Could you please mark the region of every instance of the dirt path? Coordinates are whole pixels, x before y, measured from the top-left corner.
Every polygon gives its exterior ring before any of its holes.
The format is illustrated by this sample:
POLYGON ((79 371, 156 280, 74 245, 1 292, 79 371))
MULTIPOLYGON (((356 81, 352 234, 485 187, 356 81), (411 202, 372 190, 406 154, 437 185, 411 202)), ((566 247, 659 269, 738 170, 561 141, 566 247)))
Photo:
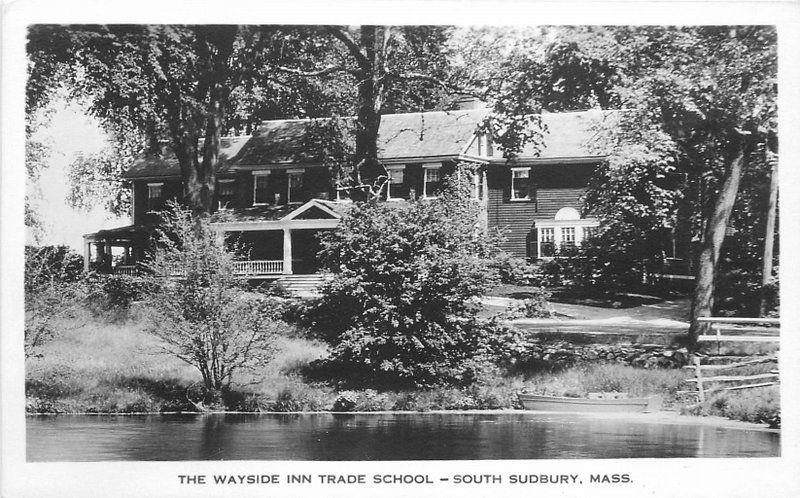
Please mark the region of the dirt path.
MULTIPOLYGON (((661 321, 666 320, 688 324, 688 318, 690 307, 690 298, 671 299, 652 304, 647 304, 630 308, 616 309, 574 304, 551 303, 555 312, 567 318, 582 320, 611 320, 623 322, 661 321)), ((486 296, 482 299, 483 303, 493 311, 501 311, 517 300, 511 298, 486 296)))

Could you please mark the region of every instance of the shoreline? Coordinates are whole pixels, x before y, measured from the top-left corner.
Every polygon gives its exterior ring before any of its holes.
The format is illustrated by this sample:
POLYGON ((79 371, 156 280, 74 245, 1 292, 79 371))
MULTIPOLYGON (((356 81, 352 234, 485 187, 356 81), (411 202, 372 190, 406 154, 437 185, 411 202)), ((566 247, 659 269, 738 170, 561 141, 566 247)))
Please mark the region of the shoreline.
POLYGON ((284 412, 260 411, 215 411, 197 412, 185 411, 163 412, 135 412, 123 413, 101 412, 47 413, 26 413, 25 417, 90 416, 142 416, 187 415, 197 416, 212 415, 480 415, 509 415, 513 414, 545 416, 552 415, 568 415, 599 419, 624 420, 645 423, 658 423, 666 425, 699 425, 730 429, 749 430, 781 434, 781 428, 771 428, 764 424, 735 420, 717 416, 682 415, 674 411, 665 410, 648 413, 613 413, 551 412, 511 409, 487 409, 485 410, 451 410, 405 411, 396 410, 380 411, 357 411, 345 412, 323 411, 288 411, 284 412))

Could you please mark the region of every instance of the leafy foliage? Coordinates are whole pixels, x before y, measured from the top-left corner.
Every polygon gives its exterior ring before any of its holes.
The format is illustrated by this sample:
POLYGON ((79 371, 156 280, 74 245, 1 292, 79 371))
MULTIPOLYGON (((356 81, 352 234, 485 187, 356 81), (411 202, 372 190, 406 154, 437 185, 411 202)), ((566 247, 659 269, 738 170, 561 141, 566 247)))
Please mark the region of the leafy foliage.
POLYGON ((274 354, 274 342, 281 325, 274 321, 266 300, 257 295, 246 293, 233 271, 233 255, 227 252, 207 219, 193 217, 190 211, 173 204, 171 211, 165 212, 163 225, 151 265, 154 283, 146 301, 150 314, 149 332, 162 340, 164 351, 197 368, 201 373, 209 400, 216 400, 220 391, 228 387, 235 373, 242 370, 252 370, 265 364, 274 354), (168 281, 164 281, 165 276, 173 276, 168 281))
POLYGON ((485 351, 490 327, 475 320, 478 305, 476 301, 496 280, 485 259, 492 249, 490 241, 478 228, 477 207, 462 190, 468 187, 466 183, 454 178, 438 199, 399 203, 368 202, 354 206, 344 217, 337 230, 323 239, 322 257, 335 278, 325 286, 315 316, 315 327, 322 332, 333 347, 328 369, 351 373, 350 381, 371 384, 401 386, 430 386, 440 382, 466 382, 474 365, 468 362, 485 351))
POLYGON ((65 327, 64 319, 78 316, 85 297, 85 287, 81 279, 83 267, 82 257, 64 246, 48 246, 38 247, 26 246, 25 251, 25 357, 38 356, 38 348, 51 339, 59 332, 59 327, 65 327))

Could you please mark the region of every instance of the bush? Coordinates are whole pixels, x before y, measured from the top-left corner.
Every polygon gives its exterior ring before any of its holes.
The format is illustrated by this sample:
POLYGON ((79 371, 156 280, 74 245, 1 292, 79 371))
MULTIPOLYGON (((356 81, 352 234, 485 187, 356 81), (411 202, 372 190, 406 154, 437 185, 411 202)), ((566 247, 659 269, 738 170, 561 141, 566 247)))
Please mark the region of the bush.
POLYGON ((535 273, 534 267, 522 258, 518 258, 505 251, 501 251, 491 259, 489 264, 497 273, 501 283, 506 284, 518 284, 523 285, 528 284, 535 273))
POLYGON ((351 383, 373 387, 430 387, 442 382, 468 383, 474 374, 468 364, 483 347, 487 337, 475 317, 479 308, 477 299, 496 282, 495 274, 485 261, 492 250, 490 239, 478 230, 478 208, 455 182, 444 190, 438 199, 403 203, 368 202, 354 206, 345 214, 336 231, 323 238, 323 261, 335 277, 321 289, 323 294, 312 314, 312 325, 333 346, 328 371, 345 373, 351 383))
POLYGON ((504 317, 509 319, 524 318, 550 318, 554 316, 554 312, 549 301, 553 294, 543 287, 535 288, 535 287, 526 292, 532 295, 518 303, 512 303, 506 311, 504 317))
POLYGON ((233 273, 234 255, 228 252, 218 238, 207 218, 195 218, 190 211, 173 204, 171 210, 162 213, 163 223, 151 265, 153 271, 147 291, 148 331, 161 340, 164 351, 197 368, 203 377, 206 403, 216 403, 222 392, 228 388, 235 373, 241 370, 254 370, 265 365, 274 354, 276 336, 287 326, 275 320, 271 301, 257 294, 246 292, 241 281, 233 273), (163 275, 174 276, 165 281, 163 275))
POLYGON ((158 283, 152 280, 141 276, 91 273, 87 276, 86 281, 89 288, 88 301, 89 307, 95 315, 105 312, 112 312, 124 317, 130 309, 134 302, 144 300, 148 293, 153 292, 158 283))
POLYGON ((66 326, 64 319, 73 319, 80 314, 87 292, 86 287, 82 279, 82 259, 75 253, 62 246, 47 246, 39 248, 28 246, 25 251, 24 305, 25 309, 25 341, 24 345, 26 357, 39 357, 39 347, 51 340, 58 332, 58 327, 66 326))

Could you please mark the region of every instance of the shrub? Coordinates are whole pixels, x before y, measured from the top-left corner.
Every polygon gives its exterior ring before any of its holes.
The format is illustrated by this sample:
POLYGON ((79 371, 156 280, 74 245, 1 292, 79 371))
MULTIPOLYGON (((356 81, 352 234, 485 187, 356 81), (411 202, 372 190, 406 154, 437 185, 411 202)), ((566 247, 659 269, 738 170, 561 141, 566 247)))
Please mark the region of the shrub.
POLYGON ((154 291, 159 282, 140 276, 130 275, 102 274, 92 273, 85 278, 89 289, 88 299, 89 307, 95 315, 105 312, 112 312, 125 317, 134 302, 144 300, 148 293, 154 291))
POLYGON ((234 255, 228 252, 218 238, 207 218, 195 218, 190 211, 173 204, 170 211, 162 213, 163 222, 155 252, 150 266, 153 272, 148 289, 147 300, 149 324, 148 331, 161 340, 164 351, 197 368, 201 373, 205 389, 205 398, 208 403, 216 403, 222 391, 228 388, 235 373, 241 370, 254 370, 265 365, 274 353, 275 338, 286 325, 273 319, 271 302, 256 294, 246 292, 241 281, 235 277, 233 270, 234 255), (174 276, 164 281, 164 275, 174 276))
POLYGON ((535 272, 534 267, 522 258, 518 258, 505 251, 500 251, 490 261, 490 267, 494 269, 497 273, 501 283, 508 284, 527 284, 533 276, 535 272))
POLYGON ((337 397, 332 408, 332 411, 337 412, 347 412, 354 411, 357 405, 358 393, 353 391, 344 391, 337 397))
POLYGON ((507 319, 524 318, 550 318, 554 316, 554 312, 549 301, 553 294, 543 287, 534 288, 528 291, 532 296, 517 303, 512 303, 506 311, 504 315, 507 319))
POLYGON ((322 290, 323 295, 313 313, 312 324, 332 346, 329 371, 346 372, 353 382, 369 386, 400 387, 430 387, 440 382, 465 382, 472 376, 465 366, 481 349, 486 338, 475 317, 479 308, 477 300, 497 279, 485 260, 492 251, 491 241, 478 228, 478 208, 460 188, 460 184, 454 183, 444 190, 438 199, 403 203, 368 202, 354 206, 345 214, 336 231, 328 234, 323 240, 322 258, 334 277, 322 290))
POLYGON ((24 292, 25 322, 24 345, 26 357, 40 356, 39 348, 58 334, 57 326, 64 327, 64 318, 70 319, 77 317, 82 309, 87 290, 81 278, 82 268, 82 259, 73 252, 62 246, 47 246, 39 248, 28 246, 25 252, 25 267, 24 292))

